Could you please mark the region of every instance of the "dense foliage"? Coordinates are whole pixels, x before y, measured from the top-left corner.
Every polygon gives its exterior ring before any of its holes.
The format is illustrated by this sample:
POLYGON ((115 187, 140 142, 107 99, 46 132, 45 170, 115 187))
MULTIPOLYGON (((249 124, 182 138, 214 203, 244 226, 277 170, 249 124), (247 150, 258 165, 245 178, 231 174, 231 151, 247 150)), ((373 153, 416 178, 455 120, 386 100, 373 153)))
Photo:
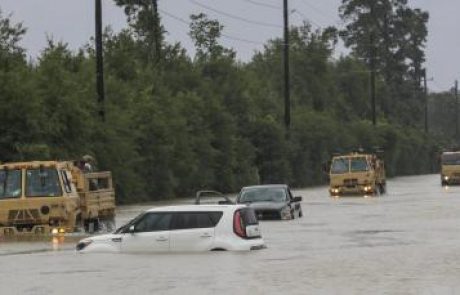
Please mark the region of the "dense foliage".
POLYGON ((120 33, 105 32, 106 122, 100 122, 96 103, 94 46, 90 43, 75 54, 63 44, 50 41, 37 60, 30 63, 18 43, 25 32, 23 26, 10 23, 8 17, 0 17, 0 157, 4 161, 46 159, 73 159, 85 154, 94 154, 99 168, 113 170, 120 202, 144 201, 187 196, 199 188, 211 188, 224 191, 236 191, 243 185, 274 182, 287 182, 296 187, 322 183, 325 179, 321 171, 322 164, 336 151, 347 151, 357 147, 371 148, 377 146, 385 148, 389 175, 425 173, 433 169, 438 139, 423 134, 421 108, 423 101, 418 81, 424 57, 423 51, 428 15, 424 12, 408 8, 405 1, 344 0, 340 10, 347 27, 343 33, 334 28, 313 31, 309 25, 291 28, 292 110, 292 126, 288 136, 283 124, 282 39, 272 40, 246 64, 237 61, 233 50, 222 46, 219 42, 223 26, 203 14, 191 16, 190 35, 196 45, 197 53, 192 59, 179 44, 169 44, 153 35, 159 32, 164 33, 164 28, 155 28, 156 17, 152 17, 150 1, 117 0, 129 17, 129 26, 120 33), (368 64, 366 60, 366 29, 366 20, 374 22, 371 27, 383 29, 385 34, 376 34, 379 49, 378 99, 380 103, 378 124, 375 128, 370 121, 368 64), (351 55, 333 59, 334 47, 340 35, 352 49, 351 55), (378 3, 384 19, 368 18, 366 7, 372 3, 378 3), (407 37, 413 46, 405 46, 407 37))

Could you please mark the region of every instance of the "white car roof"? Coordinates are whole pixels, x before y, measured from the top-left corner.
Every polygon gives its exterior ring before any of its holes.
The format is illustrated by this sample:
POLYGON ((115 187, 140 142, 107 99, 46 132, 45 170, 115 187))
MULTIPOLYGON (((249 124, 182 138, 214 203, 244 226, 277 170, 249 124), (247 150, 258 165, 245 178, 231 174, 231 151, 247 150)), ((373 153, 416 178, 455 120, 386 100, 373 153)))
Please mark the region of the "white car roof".
POLYGON ((146 211, 149 212, 175 212, 186 211, 190 212, 197 211, 195 212, 212 211, 226 211, 228 210, 233 211, 237 209, 247 207, 244 205, 178 205, 174 206, 167 206, 155 207, 148 210, 146 211))

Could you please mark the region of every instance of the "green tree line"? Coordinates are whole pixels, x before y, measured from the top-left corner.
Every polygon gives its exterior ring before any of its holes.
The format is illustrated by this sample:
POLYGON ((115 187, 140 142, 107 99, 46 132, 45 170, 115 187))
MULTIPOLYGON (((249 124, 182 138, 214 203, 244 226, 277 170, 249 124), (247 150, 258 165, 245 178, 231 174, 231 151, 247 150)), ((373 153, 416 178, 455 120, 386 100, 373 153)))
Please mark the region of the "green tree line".
POLYGON ((189 196, 198 189, 211 188, 227 192, 237 191, 241 186, 260 183, 286 183, 299 187, 325 183, 321 168, 334 152, 347 151, 360 147, 370 149, 377 146, 385 149, 388 175, 430 173, 435 167, 435 154, 440 144, 448 141, 449 135, 441 133, 428 135, 423 132, 423 99, 420 82, 427 31, 428 14, 418 9, 409 8, 405 0, 343 0, 339 12, 346 26, 342 31, 333 27, 315 30, 308 24, 290 28, 291 58, 292 125, 288 135, 283 123, 282 39, 272 39, 246 63, 237 60, 235 51, 219 43, 224 28, 218 21, 203 14, 192 15, 187 29, 196 47, 196 55, 191 57, 179 43, 167 43, 164 38, 166 28, 158 26, 162 20, 152 13, 151 1, 143 0, 136 1, 116 0, 126 13, 129 25, 117 34, 106 28, 104 36, 104 55, 106 87, 106 121, 100 122, 95 85, 95 58, 94 45, 91 41, 76 52, 69 50, 66 44, 50 40, 36 60, 30 61, 20 43, 27 30, 20 24, 13 24, 8 16, 0 15, 0 160, 4 162, 49 159, 75 159, 86 153, 96 156, 98 168, 113 170, 119 203, 137 202, 189 196), (369 93, 369 67, 371 53, 376 60, 378 126, 372 126, 369 93), (351 50, 350 54, 335 58, 335 47, 340 37, 351 50))

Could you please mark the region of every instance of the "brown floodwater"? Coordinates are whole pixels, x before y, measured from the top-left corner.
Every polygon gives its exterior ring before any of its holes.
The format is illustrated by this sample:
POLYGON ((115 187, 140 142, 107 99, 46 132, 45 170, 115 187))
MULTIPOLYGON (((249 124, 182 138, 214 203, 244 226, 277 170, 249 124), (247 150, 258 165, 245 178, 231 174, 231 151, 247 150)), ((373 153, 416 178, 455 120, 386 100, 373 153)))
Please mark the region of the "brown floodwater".
MULTIPOLYGON (((81 237, 69 237, 57 239, 0 242, 0 294, 218 294, 459 294, 460 288, 460 187, 441 188, 438 174, 398 178, 388 181, 388 194, 379 197, 365 198, 359 197, 329 198, 326 187, 296 190, 296 195, 302 195, 304 217, 299 220, 260 222, 267 249, 245 253, 223 252, 138 255, 120 254, 77 254, 74 250, 76 241, 81 237)), ((120 225, 152 205, 120 206, 117 215, 117 224, 120 225)))

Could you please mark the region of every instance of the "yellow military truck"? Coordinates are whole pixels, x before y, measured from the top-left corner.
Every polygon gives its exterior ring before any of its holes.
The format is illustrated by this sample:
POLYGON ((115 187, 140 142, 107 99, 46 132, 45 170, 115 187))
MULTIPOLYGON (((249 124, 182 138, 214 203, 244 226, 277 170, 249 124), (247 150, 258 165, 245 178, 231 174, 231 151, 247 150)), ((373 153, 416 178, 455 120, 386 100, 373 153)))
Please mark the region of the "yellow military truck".
POLYGON ((460 184, 460 151, 454 152, 443 152, 441 155, 441 185, 444 186, 452 184, 460 184))
POLYGON ((384 161, 375 154, 358 152, 354 152, 349 154, 333 156, 329 171, 330 186, 329 191, 331 196, 352 195, 375 195, 383 193, 386 191, 386 182, 384 161))
POLYGON ((9 163, 0 164, 0 235, 11 235, 62 234, 81 231, 96 231, 102 228, 109 230, 114 228, 115 205, 115 196, 110 172, 97 172, 85 173, 72 162, 50 161, 37 161, 33 162, 9 163))

